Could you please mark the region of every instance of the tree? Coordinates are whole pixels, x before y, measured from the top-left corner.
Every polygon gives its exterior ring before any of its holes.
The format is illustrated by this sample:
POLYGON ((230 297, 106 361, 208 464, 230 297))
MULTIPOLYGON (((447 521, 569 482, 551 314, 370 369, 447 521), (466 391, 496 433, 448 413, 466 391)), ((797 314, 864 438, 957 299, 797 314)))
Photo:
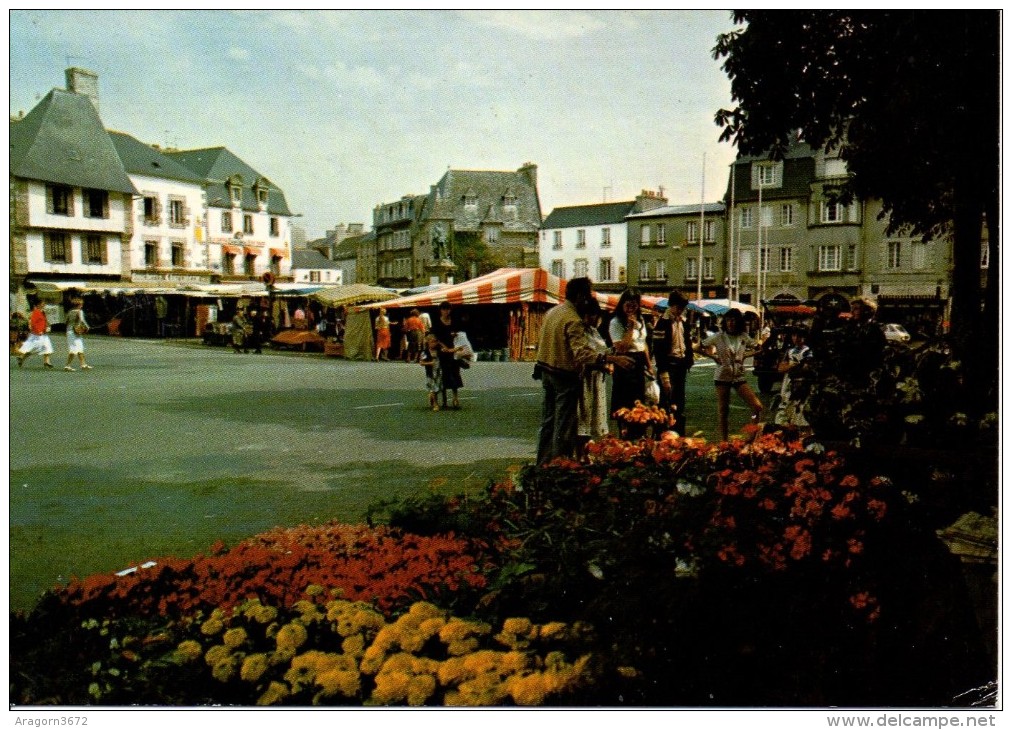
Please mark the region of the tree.
POLYGON ((926 240, 951 234, 953 244, 952 306, 951 327, 959 348, 985 382, 997 384, 999 281, 998 243, 1000 108, 1000 13, 996 11, 748 11, 735 11, 734 23, 747 26, 719 36, 713 52, 732 82, 733 109, 719 109, 714 120, 723 128, 721 140, 733 140, 742 154, 781 156, 796 134, 813 147, 839 148, 853 176, 843 195, 881 199, 891 233, 905 230, 926 240), (980 242, 984 220, 988 229, 989 267, 982 317, 980 282, 980 242))

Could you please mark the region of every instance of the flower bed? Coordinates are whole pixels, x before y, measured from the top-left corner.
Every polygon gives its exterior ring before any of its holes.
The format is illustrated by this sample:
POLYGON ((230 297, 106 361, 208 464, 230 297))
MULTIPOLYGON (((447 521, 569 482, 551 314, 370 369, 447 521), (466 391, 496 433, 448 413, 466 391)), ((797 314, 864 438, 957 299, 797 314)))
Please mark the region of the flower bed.
POLYGON ((994 672, 981 665, 956 584, 958 569, 931 531, 920 528, 901 490, 871 464, 770 434, 718 445, 664 433, 635 441, 609 438, 590 444, 587 464, 564 461, 512 470, 482 495, 424 495, 371 509, 370 518, 384 513, 389 526, 304 526, 273 531, 190 560, 166 559, 126 576, 92 576, 50 593, 30 616, 12 616, 12 701, 16 704, 417 704, 714 705, 935 705, 969 701, 959 691, 986 684, 994 672))

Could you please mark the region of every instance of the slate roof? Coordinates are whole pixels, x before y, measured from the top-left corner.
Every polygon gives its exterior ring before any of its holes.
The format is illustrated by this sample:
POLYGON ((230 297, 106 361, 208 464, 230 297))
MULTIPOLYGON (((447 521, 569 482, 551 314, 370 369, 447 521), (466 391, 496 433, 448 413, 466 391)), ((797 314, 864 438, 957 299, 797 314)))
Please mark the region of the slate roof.
POLYGON ((132 194, 139 194, 128 176, 123 164, 90 99, 85 96, 53 88, 23 119, 10 123, 10 174, 20 178, 64 184, 72 186, 132 194))
POLYGON ((542 224, 542 229, 557 229, 622 223, 634 208, 636 201, 618 202, 560 207, 555 208, 542 224))
POLYGON ((429 219, 452 220, 456 231, 478 231, 482 224, 490 222, 502 223, 503 231, 536 232, 541 228, 541 211, 536 187, 526 173, 519 171, 494 171, 448 170, 427 197, 424 210, 424 217, 429 219), (508 193, 514 195, 517 201, 517 212, 515 216, 504 211, 504 200, 508 193), (473 196, 477 203, 474 207, 463 205, 466 196, 473 196))
POLYGON ((149 145, 145 144, 128 134, 110 131, 109 135, 124 167, 128 173, 197 184, 203 184, 203 179, 180 164, 149 145))
POLYGON ((314 249, 296 249, 292 251, 292 269, 333 270, 342 268, 338 263, 329 259, 318 251, 314 249))
MULTIPOLYGON (((626 217, 630 219, 671 216, 692 214, 699 215, 701 206, 698 204, 690 204, 686 205, 673 205, 665 206, 638 213, 631 214, 626 217)), ((725 206, 723 202, 707 203, 701 205, 705 214, 723 214, 725 210, 725 206)))
MULTIPOLYGON (((810 194, 810 185, 815 177, 815 163, 816 151, 804 142, 795 142, 787 150, 783 159, 783 184, 780 188, 763 187, 763 200, 808 198, 810 194)), ((758 190, 753 190, 751 184, 751 168, 753 162, 769 160, 769 154, 765 155, 742 156, 736 159, 733 167, 734 173, 735 203, 758 200, 758 190)), ((731 200, 731 179, 729 175, 725 198, 726 202, 731 200)))
POLYGON ((376 235, 374 230, 370 232, 355 236, 348 237, 336 246, 333 250, 334 260, 344 260, 357 258, 357 254, 359 245, 375 239, 376 235))
POLYGON ((286 216, 292 215, 282 190, 275 185, 268 179, 224 147, 213 147, 191 150, 165 151, 165 155, 201 177, 207 186, 207 203, 209 207, 232 208, 230 193, 226 184, 229 178, 237 174, 241 176, 243 183, 241 209, 255 212, 260 208, 253 188, 258 180, 268 186, 267 213, 286 216))

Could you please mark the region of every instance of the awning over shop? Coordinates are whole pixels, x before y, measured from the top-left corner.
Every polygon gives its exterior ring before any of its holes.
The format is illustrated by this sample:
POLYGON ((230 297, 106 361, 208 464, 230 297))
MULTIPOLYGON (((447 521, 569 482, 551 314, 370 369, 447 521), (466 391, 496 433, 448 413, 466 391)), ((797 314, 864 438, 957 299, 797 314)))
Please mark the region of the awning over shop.
POLYGON ((480 277, 439 289, 390 300, 386 302, 368 305, 364 308, 375 308, 379 306, 398 307, 428 307, 437 306, 444 301, 456 305, 479 304, 499 304, 525 302, 543 302, 555 305, 564 299, 565 281, 540 268, 534 269, 503 268, 480 277))
POLYGON ((284 258, 287 256, 287 252, 283 249, 272 248, 269 251, 271 258, 284 258))
POLYGON ((356 283, 348 285, 321 287, 311 295, 313 299, 329 307, 350 306, 373 302, 382 302, 397 299, 399 295, 387 289, 365 284, 356 283))
POLYGON ((234 255, 238 255, 242 253, 242 247, 228 244, 223 244, 222 249, 223 253, 234 255))
POLYGON ((249 247, 245 247, 244 250, 245 255, 255 257, 259 255, 260 251, 257 249, 249 247))

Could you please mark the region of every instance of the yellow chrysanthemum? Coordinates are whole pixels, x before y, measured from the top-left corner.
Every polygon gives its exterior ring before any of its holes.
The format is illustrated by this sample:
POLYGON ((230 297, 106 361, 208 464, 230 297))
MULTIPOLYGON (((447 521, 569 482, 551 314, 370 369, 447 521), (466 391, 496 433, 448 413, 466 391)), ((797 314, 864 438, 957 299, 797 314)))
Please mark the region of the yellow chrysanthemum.
POLYGON ((397 643, 399 636, 399 631, 392 626, 387 625, 381 628, 373 640, 372 647, 376 647, 378 651, 385 652, 390 650, 397 643))
POLYGON ((508 633, 520 636, 527 637, 531 632, 533 626, 529 618, 509 618, 504 621, 502 629, 504 633, 508 633))
POLYGON ((328 697, 339 694, 349 698, 355 698, 360 691, 360 676, 357 671, 333 668, 320 673, 316 677, 316 684, 321 687, 321 695, 328 697))
POLYGON ((616 670, 619 675, 625 678, 635 678, 638 674, 637 670, 633 667, 626 666, 622 666, 617 668, 616 670))
POLYGON ((565 623, 559 622, 550 622, 539 627, 539 637, 543 640, 548 640, 560 638, 564 636, 567 626, 565 623))
POLYGON ((445 619, 441 617, 434 617, 436 618, 426 619, 419 624, 418 631, 427 638, 437 635, 446 623, 445 619))
POLYGON ((377 703, 386 705, 404 701, 406 698, 411 675, 403 672, 382 672, 375 677, 375 687, 372 694, 372 699, 377 703))
POLYGON ((323 594, 325 590, 323 586, 316 584, 311 584, 306 588, 305 593, 310 596, 317 596, 323 594))
POLYGON ((465 669, 473 676, 492 671, 497 668, 499 658, 502 653, 489 650, 482 650, 468 655, 463 658, 465 669))
POLYGON ((203 654, 203 648, 200 643, 194 640, 187 640, 180 643, 176 649, 176 657, 178 661, 185 662, 191 662, 200 658, 203 654))
POLYGON ((224 682, 228 682, 234 677, 236 668, 238 664, 238 657, 230 655, 213 665, 212 670, 212 676, 219 681, 224 682))
POLYGON ((267 655, 260 653, 247 656, 243 661, 240 671, 240 676, 241 680, 255 683, 259 681, 268 668, 268 660, 267 655))
POLYGON ((327 613, 327 619, 330 621, 335 621, 342 615, 349 612, 352 603, 346 600, 340 599, 336 599, 328 602, 325 606, 327 613))
POLYGON ((230 656, 231 650, 223 644, 218 644, 209 648, 205 654, 205 661, 207 665, 212 667, 230 656))
POLYGON ((417 675, 429 674, 434 676, 437 672, 439 668, 440 662, 436 660, 426 657, 413 657, 411 668, 413 673, 417 675))
POLYGON ((284 649, 286 648, 297 649, 303 645, 308 638, 308 634, 305 627, 298 623, 293 622, 282 627, 275 636, 278 649, 284 649))
POLYGON ((436 687, 436 681, 434 677, 430 675, 416 675, 409 680, 407 691, 407 701, 409 706, 422 706, 434 694, 436 687))
POLYGON ((242 628, 232 628, 225 632, 222 639, 225 646, 231 649, 235 649, 242 645, 247 640, 247 632, 242 628))
POLYGON ((426 602, 417 602, 410 607, 408 614, 420 620, 445 616, 445 612, 433 604, 426 602))
POLYGON ((525 653, 517 651, 510 651, 502 654, 499 663, 499 670, 502 675, 514 674, 526 669, 529 663, 528 657, 525 653))
POLYGON ((365 644, 364 637, 360 634, 355 634, 344 639, 342 643, 342 649, 346 654, 358 656, 364 652, 365 644))
POLYGON ((514 702, 521 706, 536 706, 543 703, 547 694, 547 689, 543 674, 535 673, 524 676, 513 676, 507 683, 508 691, 514 702))
POLYGON ((399 641, 401 647, 404 651, 413 653, 418 652, 422 649, 428 637, 416 630, 408 632, 402 632, 399 641))
POLYGON ((224 623, 219 617, 211 617, 201 625, 201 633, 207 636, 214 636, 221 632, 224 628, 224 623))
POLYGON ((271 665, 274 666, 282 665, 290 662, 295 655, 296 651, 294 648, 288 647, 280 648, 271 653, 268 658, 271 665))
POLYGON ((268 706, 278 704, 288 697, 290 693, 286 685, 276 681, 272 681, 265 692, 261 695, 256 704, 259 706, 268 706))
POLYGON ((463 679, 470 675, 462 657, 454 657, 440 663, 436 675, 441 685, 445 686, 459 683, 463 679))
POLYGON ((271 606, 265 606, 261 605, 256 607, 247 614, 248 618, 262 625, 268 624, 276 619, 278 615, 277 609, 271 606))
POLYGON ((382 673, 398 672, 404 672, 409 673, 413 671, 413 659, 412 655, 407 653, 402 652, 389 656, 383 664, 381 670, 382 673))
POLYGON ((453 641, 447 646, 447 651, 450 656, 463 656, 476 650, 479 644, 478 640, 474 637, 465 639, 453 641))

